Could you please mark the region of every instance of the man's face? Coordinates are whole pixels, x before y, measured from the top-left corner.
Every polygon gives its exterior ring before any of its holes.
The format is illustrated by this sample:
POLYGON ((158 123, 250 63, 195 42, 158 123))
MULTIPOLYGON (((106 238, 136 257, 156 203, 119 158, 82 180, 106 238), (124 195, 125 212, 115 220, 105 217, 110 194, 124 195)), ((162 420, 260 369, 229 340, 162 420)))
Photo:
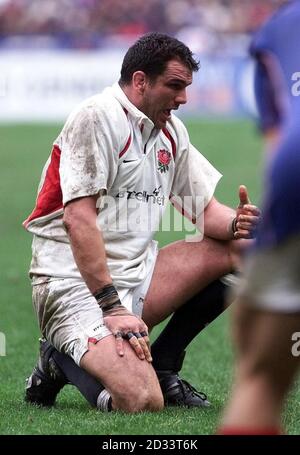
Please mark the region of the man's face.
POLYGON ((192 83, 192 71, 185 66, 184 64, 177 60, 170 60, 164 72, 156 78, 154 82, 151 82, 147 77, 145 84, 145 88, 142 101, 139 109, 149 117, 153 122, 156 128, 161 129, 165 127, 167 122, 170 118, 171 110, 178 109, 181 104, 185 104, 187 102, 186 91, 186 87, 192 83))

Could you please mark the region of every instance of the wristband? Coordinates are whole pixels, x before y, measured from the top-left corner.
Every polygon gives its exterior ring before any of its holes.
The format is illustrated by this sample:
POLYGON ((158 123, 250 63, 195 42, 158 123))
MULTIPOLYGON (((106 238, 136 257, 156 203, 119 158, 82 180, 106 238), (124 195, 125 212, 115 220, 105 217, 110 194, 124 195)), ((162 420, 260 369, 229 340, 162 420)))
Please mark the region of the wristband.
POLYGON ((93 295, 103 312, 111 309, 117 306, 121 305, 117 291, 113 285, 105 285, 101 290, 97 290, 93 295))
POLYGON ((231 229, 233 236, 235 233, 235 231, 236 233, 238 229, 237 228, 237 223, 238 221, 236 216, 235 218, 233 218, 231 225, 231 229))

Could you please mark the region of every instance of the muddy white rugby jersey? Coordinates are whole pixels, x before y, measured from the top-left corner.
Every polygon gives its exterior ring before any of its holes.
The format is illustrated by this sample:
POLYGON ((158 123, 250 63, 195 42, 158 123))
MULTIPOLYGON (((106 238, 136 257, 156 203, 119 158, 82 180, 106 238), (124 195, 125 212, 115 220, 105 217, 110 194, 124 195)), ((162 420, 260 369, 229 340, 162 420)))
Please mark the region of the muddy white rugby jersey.
POLYGON ((157 130, 152 122, 128 100, 118 83, 82 103, 69 117, 62 131, 54 143, 52 152, 43 170, 34 210, 24 223, 25 228, 34 234, 30 274, 54 277, 81 277, 73 257, 68 237, 62 223, 64 205, 76 198, 99 194, 98 204, 99 208, 98 222, 104 238, 108 265, 114 284, 118 287, 134 287, 144 279, 147 273, 147 263, 156 250, 156 244, 152 239, 169 200, 173 201, 193 219, 197 220, 212 197, 217 183, 221 175, 190 143, 186 128, 174 114, 164 130, 157 130))

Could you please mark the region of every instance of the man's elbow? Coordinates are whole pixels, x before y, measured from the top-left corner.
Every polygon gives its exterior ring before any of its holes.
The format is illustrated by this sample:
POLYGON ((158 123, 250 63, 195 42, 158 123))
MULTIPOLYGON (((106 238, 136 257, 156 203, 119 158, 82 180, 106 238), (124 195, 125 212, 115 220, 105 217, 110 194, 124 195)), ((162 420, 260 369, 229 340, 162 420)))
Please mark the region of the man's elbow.
POLYGON ((63 219, 63 223, 65 230, 69 233, 75 230, 80 229, 87 229, 90 227, 95 227, 97 219, 97 213, 96 206, 94 202, 91 198, 84 198, 76 200, 67 203, 64 209, 63 219))
POLYGON ((70 217, 69 217, 64 214, 63 217, 63 226, 66 232, 69 233, 72 225, 72 221, 71 221, 70 217))
POLYGON ((66 206, 63 216, 63 224, 64 228, 68 234, 70 234, 77 230, 80 230, 84 228, 87 229, 89 225, 90 225, 94 222, 89 218, 91 217, 85 217, 84 214, 79 211, 70 209, 66 206))
POLYGON ((73 229, 77 224, 77 226, 79 225, 78 220, 76 222, 76 217, 72 215, 67 211, 65 211, 63 215, 63 225, 65 230, 69 235, 72 231, 73 233, 73 229))

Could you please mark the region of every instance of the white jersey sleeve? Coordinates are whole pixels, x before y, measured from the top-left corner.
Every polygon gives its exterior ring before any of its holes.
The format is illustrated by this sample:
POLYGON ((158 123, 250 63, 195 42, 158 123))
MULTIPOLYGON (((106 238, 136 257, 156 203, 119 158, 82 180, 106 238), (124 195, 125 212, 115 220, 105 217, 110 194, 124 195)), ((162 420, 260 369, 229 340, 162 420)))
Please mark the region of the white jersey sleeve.
POLYGON ((187 130, 180 120, 176 119, 176 128, 179 132, 178 137, 178 151, 176 159, 176 170, 170 199, 174 206, 178 209, 194 223, 197 223, 198 218, 202 215, 205 208, 208 204, 213 196, 217 184, 222 176, 213 166, 190 142, 187 130))
POLYGON ((102 190, 108 190, 116 176, 118 165, 119 155, 129 134, 125 115, 118 103, 106 103, 105 97, 100 95, 97 100, 95 96, 91 102, 82 107, 70 116, 58 140, 58 144, 61 150, 60 171, 60 180, 63 199, 63 204, 80 197, 96 195, 102 190))

